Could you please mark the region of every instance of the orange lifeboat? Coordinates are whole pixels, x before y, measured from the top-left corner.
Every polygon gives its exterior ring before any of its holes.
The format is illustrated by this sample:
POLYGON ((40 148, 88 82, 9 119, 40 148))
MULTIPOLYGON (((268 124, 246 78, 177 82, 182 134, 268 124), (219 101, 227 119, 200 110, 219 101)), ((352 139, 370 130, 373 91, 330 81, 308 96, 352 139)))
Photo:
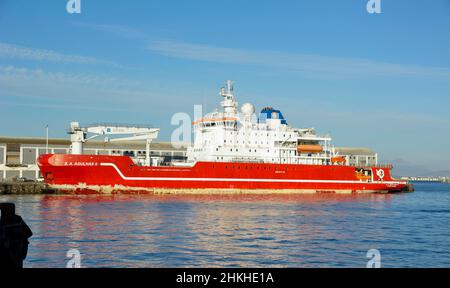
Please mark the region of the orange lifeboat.
POLYGON ((319 153, 323 151, 323 147, 320 145, 310 145, 302 144, 297 146, 297 152, 300 153, 319 153))
POLYGON ((336 157, 332 157, 331 160, 332 163, 344 163, 346 162, 346 158, 343 156, 334 156, 336 157))

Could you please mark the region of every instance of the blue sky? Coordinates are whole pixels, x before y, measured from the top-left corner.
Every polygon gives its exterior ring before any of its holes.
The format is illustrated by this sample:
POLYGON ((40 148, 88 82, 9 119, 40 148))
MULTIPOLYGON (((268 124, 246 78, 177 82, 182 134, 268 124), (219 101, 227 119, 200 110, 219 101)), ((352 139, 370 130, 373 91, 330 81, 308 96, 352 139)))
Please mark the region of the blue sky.
POLYGON ((238 102, 253 102, 259 108, 269 105, 281 110, 291 125, 297 127, 314 127, 320 133, 332 133, 335 146, 365 146, 376 150, 386 162, 401 159, 430 170, 449 170, 450 151, 450 0, 381 0, 382 14, 368 14, 366 8, 367 0, 311 1, 138 1, 81 0, 82 14, 68 14, 65 8, 67 0, 49 1, 0 0, 0 135, 21 136, 43 136, 45 124, 49 123, 51 136, 63 138, 70 121, 85 123, 100 122, 148 123, 161 128, 160 140, 168 140, 174 128, 169 122, 175 112, 193 113, 193 104, 204 104, 207 111, 215 108, 220 100, 218 90, 226 79, 234 80, 238 102))

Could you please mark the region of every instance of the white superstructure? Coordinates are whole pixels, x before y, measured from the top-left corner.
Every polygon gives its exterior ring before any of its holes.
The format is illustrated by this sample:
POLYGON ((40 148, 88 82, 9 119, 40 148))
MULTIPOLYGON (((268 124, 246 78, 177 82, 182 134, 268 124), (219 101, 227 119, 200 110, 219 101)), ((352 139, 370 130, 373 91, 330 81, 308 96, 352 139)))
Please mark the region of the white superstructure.
POLYGON ((330 136, 317 136, 313 128, 305 129, 296 129, 288 125, 281 112, 270 107, 264 108, 257 118, 254 106, 249 103, 242 104, 240 113, 233 92, 233 81, 227 81, 226 86, 222 88, 220 94, 223 98, 221 105, 222 109, 206 114, 203 118, 193 122, 195 137, 194 146, 187 149, 188 162, 203 161, 230 162, 253 162, 297 164, 330 164, 334 155, 330 136))

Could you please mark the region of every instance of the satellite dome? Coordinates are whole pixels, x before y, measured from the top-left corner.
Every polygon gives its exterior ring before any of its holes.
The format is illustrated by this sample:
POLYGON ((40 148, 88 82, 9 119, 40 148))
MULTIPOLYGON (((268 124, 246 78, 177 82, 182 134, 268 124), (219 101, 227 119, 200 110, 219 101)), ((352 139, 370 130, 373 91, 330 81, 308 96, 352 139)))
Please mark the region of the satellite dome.
POLYGON ((250 103, 244 103, 241 107, 241 111, 244 115, 248 116, 252 115, 255 111, 255 107, 250 103))

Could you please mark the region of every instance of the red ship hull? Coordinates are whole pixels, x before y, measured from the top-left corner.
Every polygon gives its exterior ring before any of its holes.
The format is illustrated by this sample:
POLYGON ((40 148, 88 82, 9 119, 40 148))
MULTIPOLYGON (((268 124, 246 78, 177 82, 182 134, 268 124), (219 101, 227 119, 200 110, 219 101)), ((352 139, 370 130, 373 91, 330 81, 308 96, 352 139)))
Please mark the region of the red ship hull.
POLYGON ((141 166, 135 165, 131 158, 126 156, 72 155, 48 154, 39 156, 38 164, 46 183, 51 187, 63 190, 84 193, 92 192, 105 193, 144 191, 152 193, 287 193, 370 193, 379 192, 384 193, 401 191, 406 188, 408 182, 392 179, 389 167, 378 167, 364 168, 371 171, 370 179, 358 177, 356 172, 358 168, 350 166, 328 165, 271 164, 255 163, 197 162, 193 167, 163 166, 141 166))

